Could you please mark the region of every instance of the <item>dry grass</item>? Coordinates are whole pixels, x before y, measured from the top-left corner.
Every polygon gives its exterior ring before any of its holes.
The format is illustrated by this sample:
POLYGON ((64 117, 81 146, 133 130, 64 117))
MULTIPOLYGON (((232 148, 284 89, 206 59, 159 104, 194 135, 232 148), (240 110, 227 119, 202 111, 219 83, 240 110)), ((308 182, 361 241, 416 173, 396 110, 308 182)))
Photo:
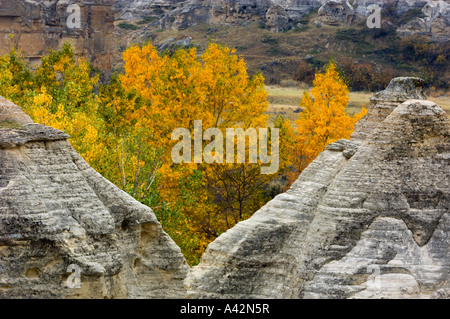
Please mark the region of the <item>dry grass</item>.
POLYGON ((450 118, 450 96, 441 96, 439 97, 428 97, 429 100, 436 103, 438 105, 443 108, 444 111, 446 111, 450 118))
MULTIPOLYGON (((269 100, 271 104, 284 104, 292 106, 298 106, 303 94, 307 90, 294 87, 289 87, 269 86, 269 85, 265 87, 269 94, 269 100)), ((373 94, 374 93, 356 92, 352 92, 349 94, 350 98, 350 106, 355 107, 367 107, 373 94)))
POLYGON ((269 95, 269 101, 270 105, 275 106, 279 106, 283 107, 288 106, 292 107, 299 108, 299 103, 305 91, 301 89, 293 87, 288 87, 270 86, 266 86, 266 90, 268 91, 269 95))
MULTIPOLYGON (((288 118, 292 121, 295 121, 298 117, 299 103, 305 90, 300 88, 294 87, 266 86, 266 90, 268 91, 270 107, 267 109, 271 119, 273 119, 278 115, 288 118)), ((353 114, 360 111, 363 107, 367 108, 370 102, 370 98, 375 94, 364 92, 352 92, 349 94, 350 100, 349 102, 348 113, 353 114)), ((434 102, 440 106, 450 115, 450 97, 444 95, 439 97, 429 97, 428 99, 434 102)))
MULTIPOLYGON (((282 116, 291 120, 291 121, 294 126, 294 121, 298 119, 300 108, 299 104, 305 90, 297 87, 266 86, 269 96, 269 107, 267 111, 270 117, 269 120, 272 121, 278 116, 282 116)), ((350 95, 350 100, 348 110, 349 114, 353 114, 359 112, 364 107, 368 107, 371 98, 374 94, 361 92, 352 92, 350 95)))

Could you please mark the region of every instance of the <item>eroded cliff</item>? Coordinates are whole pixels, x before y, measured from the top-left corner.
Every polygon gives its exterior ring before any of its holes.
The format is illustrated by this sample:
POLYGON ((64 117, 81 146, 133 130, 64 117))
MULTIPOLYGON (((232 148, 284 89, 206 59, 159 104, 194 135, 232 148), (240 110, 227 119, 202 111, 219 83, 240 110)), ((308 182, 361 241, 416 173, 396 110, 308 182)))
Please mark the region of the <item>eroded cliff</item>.
POLYGON ((410 13, 416 14, 422 10, 424 17, 418 17, 409 22, 399 26, 398 32, 400 36, 427 35, 435 40, 448 41, 448 32, 450 28, 450 5, 448 0, 395 0, 391 1, 379 0, 225 0, 188 0, 184 1, 166 0, 116 0, 115 9, 118 13, 118 20, 124 20, 135 21, 146 18, 162 28, 182 29, 202 23, 233 25, 243 25, 257 21, 274 32, 286 31, 299 25, 301 18, 314 10, 318 10, 318 21, 322 23, 337 26, 347 26, 351 24, 359 23, 375 11, 369 7, 374 4, 382 8, 382 20, 386 20, 386 15, 394 15, 399 22, 410 13))
POLYGON ((19 107, 0 97, 0 298, 347 298, 449 298, 450 289, 450 122, 446 113, 437 105, 426 100, 423 90, 423 80, 416 78, 395 78, 385 90, 374 95, 367 116, 359 122, 351 139, 333 143, 304 171, 288 192, 278 196, 250 218, 222 235, 208 247, 199 265, 189 270, 180 250, 162 229, 151 209, 137 202, 98 174, 74 151, 63 132, 34 123, 19 107), (71 286, 74 268, 79 270, 80 287, 71 286))
POLYGON ((0 0, 0 54, 4 54, 14 47, 23 50, 32 64, 39 63, 42 56, 48 53, 50 49, 57 50, 66 42, 70 42, 74 48, 77 55, 85 57, 91 60, 93 65, 102 70, 109 70, 112 66, 112 54, 114 22, 113 4, 115 0, 52 0, 48 1, 38 0, 20 0, 16 1, 6 0, 0 0), (79 21, 73 20, 69 17, 76 11, 68 10, 69 5, 77 5, 79 9, 79 21), (70 18, 74 25, 67 23, 70 18))

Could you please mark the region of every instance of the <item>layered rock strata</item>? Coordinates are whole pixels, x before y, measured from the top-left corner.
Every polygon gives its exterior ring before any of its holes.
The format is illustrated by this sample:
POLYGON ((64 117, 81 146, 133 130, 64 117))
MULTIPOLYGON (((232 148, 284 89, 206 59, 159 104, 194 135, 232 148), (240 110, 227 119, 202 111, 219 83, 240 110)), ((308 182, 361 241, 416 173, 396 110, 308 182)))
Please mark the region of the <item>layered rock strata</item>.
POLYGON ((252 22, 258 21, 264 24, 270 29, 276 32, 288 29, 292 26, 292 22, 299 19, 315 8, 318 8, 326 2, 326 0, 189 0, 185 1, 163 0, 141 0, 137 1, 123 0, 116 1, 116 10, 120 12, 118 19, 129 20, 138 20, 148 16, 153 17, 157 19, 162 28, 183 28, 201 23, 241 25, 252 22))
POLYGON ((387 89, 374 96, 368 115, 359 123, 351 140, 342 140, 332 144, 303 172, 287 193, 278 196, 250 218, 222 235, 208 247, 199 265, 190 272, 185 282, 190 298, 437 298, 449 296, 450 288, 450 123, 447 115, 439 106, 426 100, 422 91, 423 81, 416 78, 399 78, 393 80, 387 89))
POLYGON ((48 53, 50 49, 57 50, 66 42, 70 42, 74 48, 77 55, 85 57, 91 60, 93 65, 102 70, 109 70, 112 66, 112 53, 114 22, 113 4, 115 0, 53 0, 49 1, 39 0, 20 0, 16 1, 6 0, 0 0, 0 54, 4 54, 14 47, 23 50, 32 64, 38 64, 42 56, 48 53), (68 7, 76 4, 76 10, 68 7))
POLYGON ((423 17, 417 17, 411 21, 400 27, 397 31, 400 36, 406 37, 415 35, 420 36, 427 36, 436 41, 448 41, 450 32, 450 3, 442 0, 437 1, 429 1, 422 9, 423 17))
POLYGON ((105 179, 87 164, 70 145, 67 135, 55 129, 36 124, 17 106, 0 97, 0 298, 185 298, 183 281, 189 268, 180 250, 164 231, 150 208, 139 203, 105 179))
POLYGON ((381 19, 387 14, 396 16, 400 20, 405 15, 422 10, 425 18, 416 18, 399 28, 399 34, 403 36, 418 35, 427 35, 436 40, 448 40, 448 28, 450 27, 449 12, 448 8, 450 4, 449 0, 395 0, 391 1, 379 0, 244 0, 188 0, 184 1, 166 0, 116 0, 115 5, 119 20, 125 20, 134 21, 146 18, 162 28, 170 28, 179 29, 202 23, 233 25, 240 25, 257 21, 265 26, 273 32, 285 31, 297 25, 302 17, 318 9, 317 21, 323 23, 336 26, 344 26, 360 22, 374 11, 368 9, 373 5, 377 5, 383 9, 381 19))

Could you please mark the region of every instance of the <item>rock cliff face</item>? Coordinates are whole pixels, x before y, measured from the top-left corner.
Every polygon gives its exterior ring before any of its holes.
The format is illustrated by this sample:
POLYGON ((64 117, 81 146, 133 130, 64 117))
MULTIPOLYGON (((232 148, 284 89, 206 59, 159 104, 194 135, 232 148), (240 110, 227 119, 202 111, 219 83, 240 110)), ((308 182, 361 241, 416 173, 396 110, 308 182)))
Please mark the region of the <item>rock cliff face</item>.
POLYGON ((450 122, 445 112, 434 103, 427 101, 423 93, 423 80, 416 78, 397 78, 383 91, 373 96, 367 116, 359 122, 351 139, 333 143, 305 170, 287 193, 279 195, 248 220, 228 231, 209 246, 199 265, 190 271, 179 249, 162 229, 151 209, 140 204, 99 175, 74 151, 63 132, 34 123, 19 107, 0 97, 0 298, 336 298, 449 298, 450 289, 450 122))
POLYGON ((298 24, 299 20, 314 9, 318 9, 318 21, 327 24, 337 26, 344 26, 358 22, 373 12, 368 10, 369 6, 375 4, 396 14, 399 18, 410 10, 423 10, 427 18, 417 18, 399 29, 399 34, 406 36, 418 34, 432 36, 438 40, 448 40, 448 30, 450 23, 448 12, 449 1, 419 0, 394 0, 390 1, 380 0, 355 0, 351 1, 345 0, 188 0, 184 1, 166 0, 118 0, 114 6, 119 15, 119 19, 128 20, 137 20, 151 16, 155 23, 162 28, 171 28, 178 29, 202 23, 242 25, 251 22, 258 21, 274 32, 285 31, 298 24))
POLYGON ((35 124, 19 107, 0 97, 0 298, 185 298, 183 281, 189 268, 180 250, 163 230, 150 208, 142 205, 99 175, 78 155, 67 140, 67 135, 55 129, 35 124))
POLYGON ((259 21, 266 24, 267 22, 267 27, 275 31, 284 30, 290 27, 292 21, 299 19, 313 9, 319 7, 327 1, 325 0, 189 0, 183 1, 165 0, 141 0, 137 1, 123 0, 119 0, 116 4, 116 9, 120 12, 119 19, 132 20, 137 20, 147 16, 152 16, 160 19, 161 27, 183 28, 195 24, 202 23, 225 24, 232 24, 239 25, 255 21, 259 21))
POLYGON ((421 9, 425 18, 416 18, 398 29, 398 34, 402 36, 418 35, 421 36, 423 35, 428 36, 437 41, 448 41, 450 32, 450 3, 441 0, 437 1, 430 1, 421 9))
POLYGON ((4 54, 14 46, 21 48, 32 63, 39 63, 41 57, 47 53, 49 49, 59 49, 65 41, 71 42, 78 55, 90 58, 94 66, 104 70, 109 70, 112 66, 113 25, 114 19, 113 6, 114 0, 19 0, 15 1, 7 0, 0 0, 0 54, 4 54), (68 18, 74 11, 67 11, 69 5, 76 4, 80 7, 80 26, 73 28, 67 23, 68 18), (12 42, 9 35, 14 35, 12 42))
POLYGON ((342 140, 330 145, 302 174, 287 193, 279 195, 248 220, 239 224, 221 236, 209 246, 199 265, 192 269, 185 282, 189 297, 198 298, 436 298, 449 296, 450 287, 450 122, 446 114, 439 106, 426 100, 422 92, 423 81, 416 78, 399 78, 393 80, 386 90, 375 95, 368 114, 359 124, 351 140, 342 140))
POLYGON ((339 26, 344 25, 350 25, 353 21, 355 17, 355 11, 354 9, 347 0, 332 0, 321 6, 318 12, 318 18, 317 20, 326 24, 331 25, 339 26))

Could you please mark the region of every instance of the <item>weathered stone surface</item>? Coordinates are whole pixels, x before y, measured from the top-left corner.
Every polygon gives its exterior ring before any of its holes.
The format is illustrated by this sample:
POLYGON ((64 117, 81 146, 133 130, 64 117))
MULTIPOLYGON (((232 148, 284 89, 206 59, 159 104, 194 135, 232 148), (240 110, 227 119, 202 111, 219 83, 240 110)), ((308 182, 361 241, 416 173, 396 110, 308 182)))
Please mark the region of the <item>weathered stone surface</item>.
POLYGON ((266 27, 268 27, 272 32, 276 33, 287 30, 291 27, 289 21, 289 17, 285 9, 279 5, 275 5, 271 7, 270 7, 266 14, 266 27))
POLYGON ((22 109, 13 103, 4 98, 0 96, 0 123, 5 123, 28 124, 32 124, 33 122, 31 118, 26 114, 22 110, 22 109))
POLYGON ((442 0, 436 1, 429 0, 422 9, 425 18, 416 18, 401 27, 397 30, 400 36, 410 36, 414 35, 423 36, 423 35, 428 36, 433 40, 442 41, 448 41, 450 32, 450 3, 442 0))
POLYGON ((116 0, 115 9, 119 14, 119 20, 127 20, 134 21, 153 16, 161 28, 172 28, 177 29, 184 28, 201 23, 240 25, 255 21, 263 23, 270 29, 275 32, 289 29, 292 25, 296 25, 301 18, 315 9, 319 9, 319 17, 316 23, 323 23, 340 26, 350 24, 354 22, 359 22, 356 17, 364 18, 373 12, 367 8, 375 3, 385 10, 390 7, 390 11, 400 17, 412 9, 423 9, 428 12, 428 7, 432 7, 433 14, 431 19, 420 21, 416 19, 408 26, 400 28, 400 33, 405 34, 409 32, 420 33, 413 28, 419 28, 421 33, 437 33, 437 39, 449 39, 445 34, 448 24, 448 16, 444 7, 448 5, 448 1, 441 0, 437 1, 427 0, 395 0, 391 1, 379 0, 355 0, 351 1, 345 0, 188 0, 184 1, 168 0, 116 0), (417 25, 426 22, 426 27, 417 25), (437 11, 441 12, 441 15, 437 15, 437 11))
POLYGON ((223 24, 230 24, 239 25, 255 21, 260 21, 265 24, 267 22, 267 27, 275 30, 283 30, 287 28, 291 22, 294 22, 315 8, 317 8, 324 4, 327 0, 189 0, 185 1, 163 0, 141 0, 137 1, 125 0, 118 0, 115 6, 116 10, 120 12, 119 19, 128 20, 139 20, 146 16, 151 16, 158 17, 162 28, 183 28, 200 23, 223 24))
POLYGON ((403 15, 403 14, 412 9, 421 9, 429 0, 388 0, 390 1, 382 0, 353 0, 352 4, 357 14, 363 16, 367 16, 373 12, 368 12, 367 8, 372 5, 377 5, 381 7, 381 8, 385 8, 390 7, 393 12, 399 16, 403 15))
POLYGON ((450 122, 445 112, 437 105, 424 99, 421 80, 416 78, 394 79, 384 92, 375 95, 368 115, 359 125, 350 141, 339 141, 329 146, 301 175, 288 192, 278 196, 249 219, 241 223, 221 236, 209 246, 199 265, 191 270, 185 282, 189 297, 196 298, 446 298, 450 287, 450 122))
POLYGON ((352 139, 357 140, 365 139, 367 135, 372 134, 373 132, 399 104, 411 99, 426 100, 426 97, 423 91, 424 89, 424 82, 421 78, 400 77, 392 80, 386 89, 376 94, 371 98, 371 102, 367 116, 362 119, 356 124, 352 139))
POLYGON ((33 123, 17 106, 0 97, 0 298, 185 298, 183 281, 189 268, 180 250, 164 231, 150 208, 139 203, 102 177, 78 155, 67 140, 68 136, 60 131, 33 123), (66 285, 71 274, 70 265, 77 265, 81 270, 81 288, 71 288, 66 285))
POLYGON ((95 67, 108 71, 112 66, 112 53, 114 21, 113 6, 114 0, 19 0, 15 1, 7 0, 0 0, 0 54, 5 54, 12 46, 21 47, 32 64, 39 63, 42 56, 48 53, 50 49, 59 49, 66 41, 72 44, 77 55, 89 58, 95 67), (74 11, 67 11, 69 5, 76 4, 80 6, 80 28, 71 28, 66 21, 74 11), (9 35, 14 35, 12 42, 9 35))
POLYGON ((367 10, 368 6, 375 4, 384 9, 381 17, 383 21, 383 15, 388 6, 391 6, 391 14, 395 14, 400 19, 405 14, 412 10, 418 11, 423 13, 423 17, 417 17, 403 25, 400 25, 397 29, 397 34, 403 37, 418 36, 428 36, 434 41, 448 41, 450 32, 450 1, 446 0, 397 0, 393 1, 377 0, 354 0, 353 5, 357 16, 366 17, 373 12, 367 10))
POLYGON ((343 26, 350 25, 355 17, 355 11, 354 9, 347 0, 330 0, 319 8, 317 21, 328 25, 343 26))

